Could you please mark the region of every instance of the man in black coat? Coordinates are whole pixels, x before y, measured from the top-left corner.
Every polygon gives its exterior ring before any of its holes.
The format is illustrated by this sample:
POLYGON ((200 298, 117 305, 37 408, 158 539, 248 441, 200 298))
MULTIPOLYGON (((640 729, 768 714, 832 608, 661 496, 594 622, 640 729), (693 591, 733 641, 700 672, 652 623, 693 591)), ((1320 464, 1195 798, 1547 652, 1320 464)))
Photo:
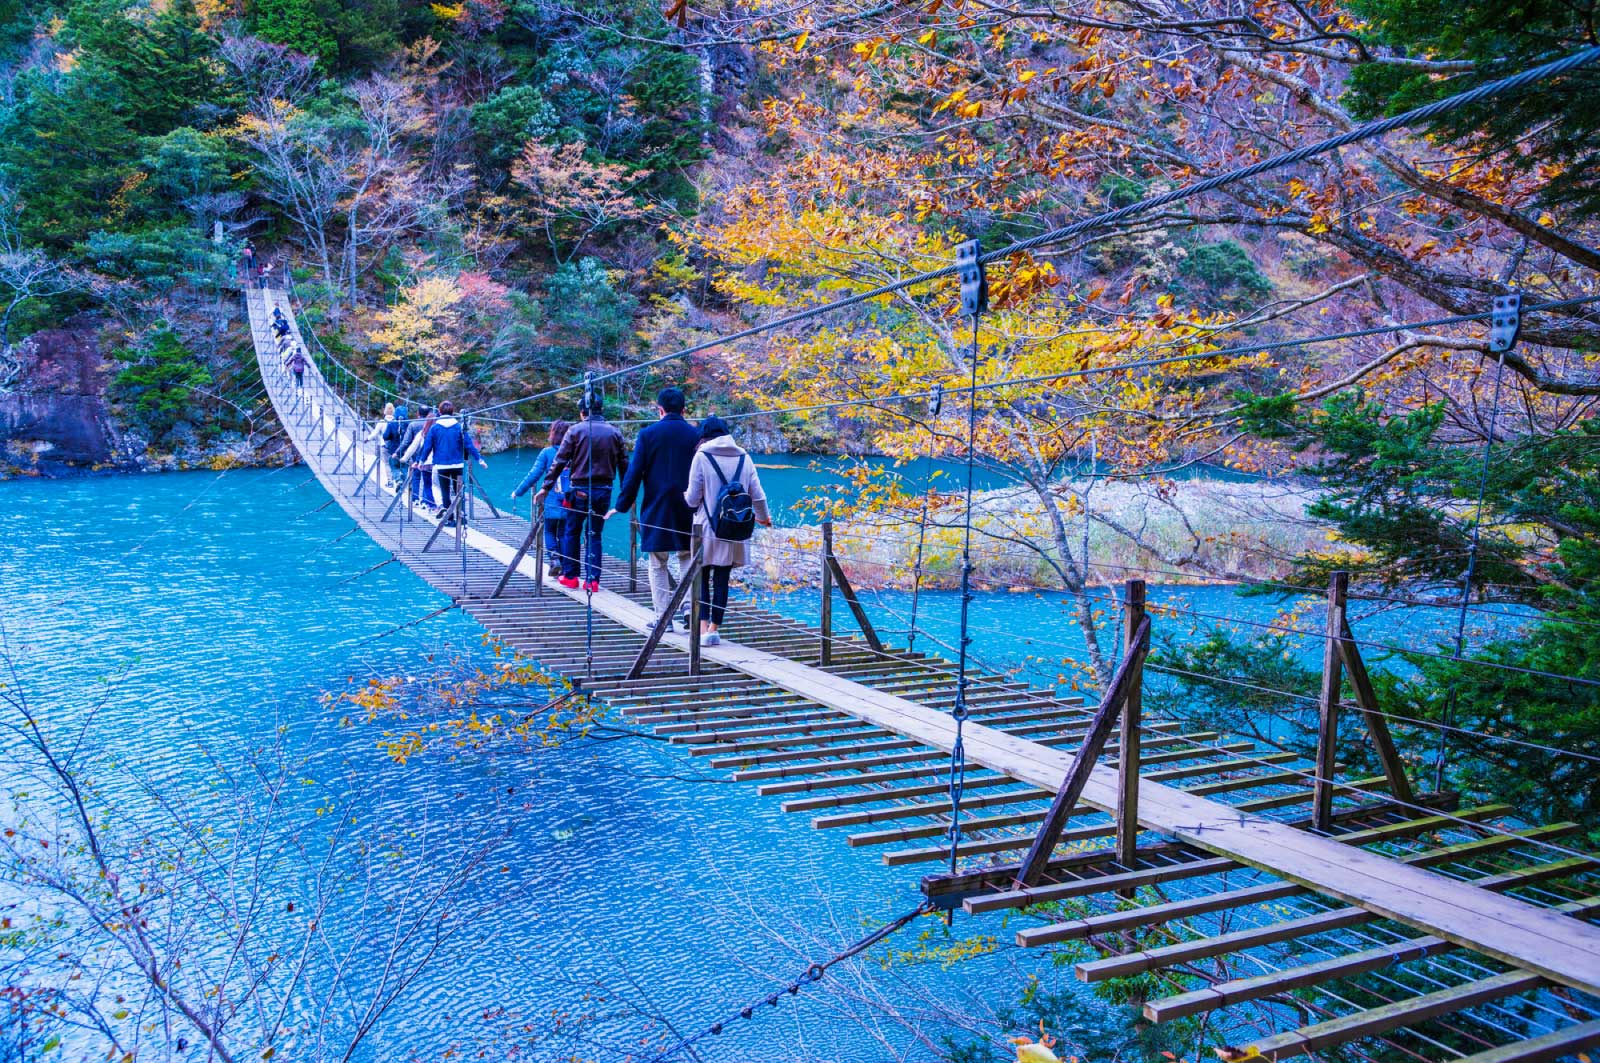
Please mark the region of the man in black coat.
POLYGON ((677 584, 668 562, 676 554, 680 579, 690 560, 693 515, 683 499, 700 432, 684 418, 685 395, 678 387, 667 387, 658 395, 658 421, 641 431, 612 513, 629 511, 642 493, 639 515, 641 550, 648 557, 648 572, 654 609, 658 617, 664 613, 677 584))

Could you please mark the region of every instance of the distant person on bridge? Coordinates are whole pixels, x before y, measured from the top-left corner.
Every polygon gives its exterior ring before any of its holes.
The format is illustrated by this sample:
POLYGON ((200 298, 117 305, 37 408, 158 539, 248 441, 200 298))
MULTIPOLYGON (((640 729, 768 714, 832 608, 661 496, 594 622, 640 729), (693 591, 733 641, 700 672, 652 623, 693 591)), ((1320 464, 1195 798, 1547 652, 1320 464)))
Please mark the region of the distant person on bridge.
POLYGON ((391 481, 397 491, 402 488, 405 478, 405 471, 400 459, 409 422, 408 408, 403 405, 396 408, 394 417, 386 427, 383 439, 385 458, 390 467, 391 481))
POLYGON ((253 286, 253 282, 255 275, 255 254, 253 244, 247 238, 242 249, 240 262, 242 286, 248 289, 253 286))
POLYGON ((418 417, 410 422, 402 441, 401 454, 402 464, 409 468, 411 495, 423 508, 431 510, 435 506, 431 470, 413 460, 420 451, 427 433, 435 421, 432 410, 426 406, 419 408, 418 417))
POLYGON ((272 316, 272 330, 275 337, 281 342, 287 338, 290 330, 289 324, 284 315, 281 307, 274 306, 272 316))
MULTIPOLYGON (((565 525, 568 517, 567 498, 570 488, 570 477, 564 473, 556 489, 545 496, 543 503, 543 537, 546 556, 545 569, 560 574, 566 570, 563 558, 565 525)), ((512 494, 513 499, 519 498, 537 484, 541 484, 554 463, 559 448, 571 426, 570 421, 556 420, 549 428, 549 444, 539 452, 531 469, 512 494)), ((542 571, 538 578, 545 577, 542 571)))
POLYGON ((297 388, 303 388, 303 376, 310 363, 301 347, 295 346, 291 351, 285 363, 294 376, 297 388))
POLYGON ((754 460, 734 440, 726 423, 714 415, 701 423, 699 448, 692 463, 684 499, 694 514, 695 531, 700 543, 702 562, 700 595, 702 644, 709 646, 720 645, 719 629, 724 620, 732 569, 748 563, 747 545, 756 523, 769 527, 773 524, 754 460))
POLYGON ((582 420, 567 432, 535 501, 541 505, 564 471, 569 474, 571 486, 567 498, 568 517, 564 531, 561 585, 573 590, 579 585, 578 559, 582 545, 584 588, 591 593, 598 591, 601 574, 601 537, 614 479, 628 470, 627 447, 621 435, 605 418, 601 401, 596 395, 591 404, 580 407, 582 420))
POLYGON ((375 421, 371 430, 365 438, 366 443, 376 443, 382 441, 385 448, 383 457, 379 459, 375 452, 375 460, 380 460, 379 481, 384 488, 390 486, 388 441, 392 434, 398 439, 397 431, 399 424, 396 418, 396 408, 393 403, 386 403, 382 418, 375 421))
POLYGON ((653 605, 658 618, 664 614, 678 585, 668 562, 675 555, 678 561, 678 579, 686 571, 690 558, 694 516, 684 499, 700 431, 684 419, 685 397, 681 389, 669 386, 658 394, 658 421, 640 431, 620 492, 606 519, 631 509, 642 490, 639 515, 640 548, 648 556, 648 573, 653 605))
POLYGON ((467 501, 464 479, 464 467, 466 459, 476 460, 481 467, 488 467, 465 425, 455 417, 453 403, 444 400, 439 407, 439 416, 425 435, 417 461, 423 464, 431 462, 435 481, 435 492, 441 513, 449 517, 453 498, 456 504, 455 523, 462 524, 467 501))

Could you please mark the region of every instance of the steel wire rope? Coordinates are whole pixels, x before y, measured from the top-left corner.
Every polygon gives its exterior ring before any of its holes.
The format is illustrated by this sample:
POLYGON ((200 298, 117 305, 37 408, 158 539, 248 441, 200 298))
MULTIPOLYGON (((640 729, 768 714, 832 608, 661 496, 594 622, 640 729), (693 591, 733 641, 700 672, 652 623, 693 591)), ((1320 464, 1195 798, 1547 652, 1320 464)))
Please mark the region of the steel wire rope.
POLYGON ((772 992, 759 997, 720 1020, 687 1037, 681 1038, 671 1046, 651 1057, 651 1063, 661 1063, 682 1051, 690 1048, 707 1037, 720 1035, 728 1025, 739 1019, 750 1020, 758 1007, 763 1006, 776 1007, 784 995, 795 996, 804 988, 821 980, 832 967, 863 952, 897 932, 918 917, 932 911, 931 902, 925 902, 860 938, 823 961, 813 963, 799 976, 772 992))
MULTIPOLYGON (((1454 655, 1430 652, 1357 637, 1350 640, 1353 644, 1403 656, 1412 656, 1451 661, 1588 686, 1600 687, 1600 680, 1557 673, 1471 657, 1457 659, 1454 655)), ((1326 638, 1326 633, 1295 627, 1206 612, 1187 606, 1164 603, 1155 607, 1173 614, 1191 616, 1314 638, 1326 638)), ((1055 593, 1068 593, 1120 606, 1115 598, 1069 591, 1064 588, 1035 584, 1013 582, 1011 586, 1021 586, 1028 590, 1055 593)), ((888 568, 897 567, 892 563, 859 558, 853 562, 888 568)), ((1325 590, 1307 592, 1326 594, 1325 590)), ((1560 623, 1559 617, 1550 622, 1560 623)))
MULTIPOLYGON (((1492 733, 1376 709, 1376 714, 1398 722, 1435 729, 1446 729, 1453 733, 1519 746, 1558 756, 1568 757, 1600 764, 1600 756, 1492 733)), ((1320 701, 1318 697, 1293 690, 1258 685, 1240 679, 1207 673, 1198 673, 1171 666, 1146 663, 1151 670, 1282 696, 1314 704, 1320 701)), ((1070 650, 1078 648, 1072 644, 1034 634, 1021 635, 1003 628, 973 624, 972 630, 984 631, 1022 641, 1026 644, 1048 646, 1070 650)), ((1121 605, 1117 599, 1094 595, 1093 600, 1121 605)), ((893 616, 897 613, 880 600, 877 607, 893 616)), ((1151 612, 1166 610, 1168 606, 1151 603, 1151 612)), ((987 664, 992 672, 1005 670, 987 664)))
MULTIPOLYGON (((1600 763, 1600 757, 1504 735, 1470 729, 1377 709, 1376 714, 1397 721, 1417 726, 1440 729, 1489 741, 1511 744, 1547 753, 1600 763)), ((1250 689, 1258 692, 1276 694, 1313 703, 1320 700, 1310 695, 1275 687, 1265 687, 1226 677, 1190 672, 1170 666, 1150 665, 1155 670, 1250 689)), ((1270 626, 1263 623, 1199 612, 1188 607, 1165 603, 1151 603, 1151 612, 1201 617, 1230 623, 1235 622, 1258 626, 1270 626)), ((1023 643, 1052 646, 1062 649, 1076 649, 1073 645, 1033 634, 1018 637, 1015 632, 986 625, 969 624, 970 630, 984 631, 1021 639, 1023 643)), ((802 559, 811 557, 810 551, 787 543, 763 547, 768 550, 791 552, 802 559)), ((1085 594, 1087 600, 1120 608, 1122 602, 1113 596, 1085 594)), ((874 589, 869 592, 877 599, 878 608, 898 619, 906 619, 882 601, 880 592, 874 589)), ((854 557, 850 563, 889 568, 899 567, 892 563, 854 557)), ((951 675, 955 673, 912 658, 892 658, 907 663, 918 664, 943 674, 951 675)), ((1296 629, 1285 629, 1313 638, 1326 638, 1325 633, 1296 629)), ((1062 588, 1053 588, 1040 585, 1028 588, 1070 594, 1062 588)), ((1009 670, 979 661, 984 667, 998 674, 1009 670)), ((833 635, 830 640, 854 646, 854 641, 833 635)), ((1391 651, 1403 654, 1418 652, 1390 646, 1391 651)), ((797 630, 808 630, 797 622, 783 619, 797 630)), ((737 615, 755 617, 742 611, 729 609, 737 615)), ((956 648, 934 639, 947 650, 956 648)), ((665 527, 642 522, 643 527, 665 527)), ((1379 645, 1358 640, 1363 645, 1379 645)))
MULTIPOLYGON (((1498 80, 1492 81, 1400 114, 1362 124, 1323 140, 1187 185, 1017 241, 979 256, 978 263, 984 265, 1104 227, 1111 226, 1154 210, 1411 125, 1418 124, 1499 95, 1515 92, 1600 60, 1600 47, 1590 47, 1498 80)), ((953 275, 958 268, 952 263, 684 348, 597 376, 596 381, 613 379, 862 303, 924 283, 953 275)), ((570 390, 579 384, 570 384, 488 406, 477 412, 488 413, 570 390)))
MULTIPOLYGON (((1546 849, 1568 857, 1581 859, 1587 864, 1592 864, 1596 858, 1594 853, 1581 851, 1537 838, 1526 837, 1512 830, 1488 823, 1464 818, 1440 808, 1402 800, 1392 795, 1386 795, 1382 800, 1384 804, 1448 820, 1457 825, 1500 836, 1520 838, 1524 844, 1546 849)), ((1323 783, 1342 791, 1351 791, 1350 784, 1335 778, 1319 777, 1314 770, 1304 770, 1265 760, 1248 752, 1232 753, 1236 759, 1250 761, 1259 766, 1294 775, 1313 783, 1323 783)), ((1208 748, 1192 740, 1174 734, 1172 741, 1195 749, 1208 748)), ((1319 835, 1337 840, 1338 835, 1319 835)))
MULTIPOLYGON (((1209 359, 1234 357, 1308 345, 1362 338, 1396 332, 1478 321, 1492 317, 1492 312, 1462 314, 1267 343, 1235 346, 1202 352, 1136 360, 1124 363, 1024 377, 1006 378, 968 387, 946 388, 946 394, 973 393, 1011 387, 1125 372, 1209 359)), ((885 405, 930 398, 932 392, 928 390, 743 412, 723 415, 724 420, 798 413, 810 413, 850 407, 885 405)), ((1600 302, 1599 294, 1537 304, 1524 308, 1524 314, 1600 302)))

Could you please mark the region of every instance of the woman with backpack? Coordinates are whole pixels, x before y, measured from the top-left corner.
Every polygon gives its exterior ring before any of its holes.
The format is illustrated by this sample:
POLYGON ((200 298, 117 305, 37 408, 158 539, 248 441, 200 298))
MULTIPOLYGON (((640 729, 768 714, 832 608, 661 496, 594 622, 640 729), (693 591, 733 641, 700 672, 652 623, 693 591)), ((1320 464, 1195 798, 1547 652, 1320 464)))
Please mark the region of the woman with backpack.
POLYGON ((718 631, 725 617, 732 568, 744 566, 748 560, 747 546, 756 523, 770 527, 772 522, 755 463, 748 453, 735 442, 726 423, 714 415, 702 422, 698 449, 691 464, 685 501, 695 514, 695 536, 701 550, 701 644, 714 647, 722 642, 718 631))

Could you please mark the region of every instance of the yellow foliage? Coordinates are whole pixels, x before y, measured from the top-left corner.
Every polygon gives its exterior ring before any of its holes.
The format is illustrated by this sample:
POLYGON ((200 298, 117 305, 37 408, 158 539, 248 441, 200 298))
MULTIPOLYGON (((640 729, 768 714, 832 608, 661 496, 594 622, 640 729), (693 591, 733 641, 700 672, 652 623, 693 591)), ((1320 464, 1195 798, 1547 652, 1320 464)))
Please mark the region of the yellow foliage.
POLYGON ((379 327, 368 333, 368 339, 379 347, 379 360, 390 365, 402 364, 424 376, 431 388, 441 390, 451 387, 459 377, 459 365, 463 342, 458 330, 461 323, 460 305, 466 295, 454 278, 432 275, 403 288, 400 302, 380 312, 377 317, 379 327))

